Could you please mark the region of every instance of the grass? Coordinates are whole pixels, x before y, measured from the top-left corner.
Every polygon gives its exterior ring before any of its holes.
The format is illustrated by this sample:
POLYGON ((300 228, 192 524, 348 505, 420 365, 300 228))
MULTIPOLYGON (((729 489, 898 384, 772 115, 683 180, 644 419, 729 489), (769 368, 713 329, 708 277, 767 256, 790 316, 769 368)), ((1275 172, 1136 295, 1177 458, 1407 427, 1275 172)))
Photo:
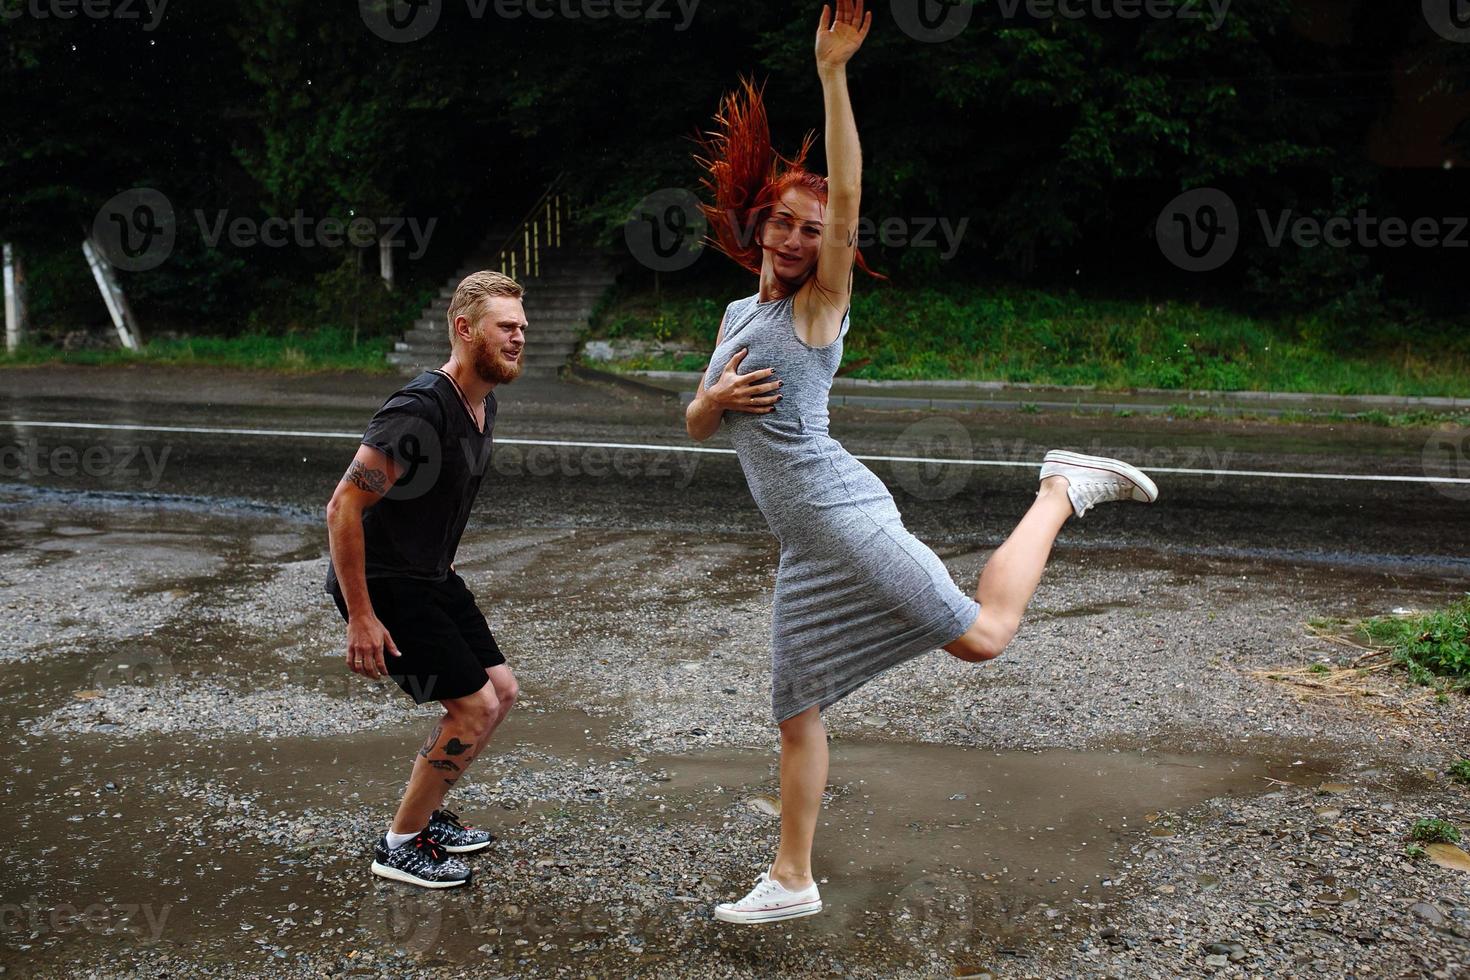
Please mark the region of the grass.
MULTIPOLYGON (((1376 409, 1359 413, 1347 413, 1337 410, 1326 412, 1289 411, 1277 413, 1265 413, 1206 407, 1174 405, 1167 408, 1161 415, 1176 419, 1198 421, 1215 419, 1293 424, 1304 423, 1358 423, 1391 428, 1421 427, 1470 427, 1470 413, 1436 412, 1421 410, 1399 413, 1385 413, 1376 409)), ((1137 413, 1131 409, 1119 409, 1114 412, 1115 417, 1132 417, 1137 413)))
POLYGON ((148 340, 141 351, 133 352, 118 348, 65 351, 54 347, 26 346, 12 353, 0 352, 0 367, 57 364, 108 365, 148 364, 242 368, 297 373, 325 371, 352 371, 385 372, 390 369, 384 356, 392 347, 391 337, 363 338, 354 347, 350 331, 323 328, 283 334, 245 334, 233 337, 200 336, 148 340))
MULTIPOLYGON (((1255 318, 1218 309, 1178 303, 1098 299, 1033 290, 960 285, 940 290, 873 287, 854 296, 851 315, 853 327, 844 346, 844 376, 900 380, 975 379, 1037 384, 1090 385, 1103 390, 1141 388, 1223 390, 1269 390, 1343 394, 1470 397, 1470 341, 1463 330, 1432 328, 1438 339, 1346 353, 1333 347, 1334 324, 1255 318)), ((671 342, 694 352, 628 359, 618 365, 625 369, 703 370, 728 298, 714 299, 665 291, 661 294, 638 293, 619 296, 599 310, 592 335, 599 338, 639 338, 671 342)))
POLYGON ((1462 758, 1451 764, 1447 770, 1447 774, 1455 781, 1463 784, 1470 785, 1470 758, 1462 758))
MULTIPOLYGON (((1441 609, 1352 620, 1319 617, 1306 623, 1313 636, 1329 644, 1333 660, 1250 671, 1254 676, 1287 685, 1301 701, 1358 706, 1367 711, 1402 720, 1424 717, 1424 703, 1448 704, 1453 693, 1470 693, 1470 593, 1441 609), (1382 683, 1383 676, 1405 673, 1415 686, 1382 683), (1421 693, 1416 688, 1421 685, 1430 689, 1421 693)), ((1453 763, 1447 771, 1454 780, 1470 784, 1470 757, 1453 763)))
POLYGON ((1442 819, 1434 818, 1416 820, 1410 831, 1410 839, 1419 843, 1458 843, 1461 838, 1459 830, 1450 822, 1442 819))
POLYGON ((1417 683, 1432 684, 1436 676, 1450 678, 1460 689, 1470 689, 1470 594, 1442 609, 1402 616, 1378 616, 1362 621, 1358 629, 1375 647, 1387 651, 1394 661, 1404 666, 1417 683))

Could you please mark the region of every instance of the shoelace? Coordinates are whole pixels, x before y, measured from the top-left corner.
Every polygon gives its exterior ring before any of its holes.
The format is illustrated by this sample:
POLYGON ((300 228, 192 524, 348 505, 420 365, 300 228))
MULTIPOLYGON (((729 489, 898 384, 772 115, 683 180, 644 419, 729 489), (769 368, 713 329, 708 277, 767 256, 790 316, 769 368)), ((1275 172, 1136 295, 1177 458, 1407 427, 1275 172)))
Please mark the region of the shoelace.
POLYGON ((1124 484, 1114 481, 1099 481, 1089 480, 1080 482, 1072 487, 1078 501, 1082 505, 1080 510, 1085 511, 1102 500, 1114 497, 1120 490, 1125 489, 1124 484))
POLYGON ((414 839, 414 847, 421 851, 427 850, 428 859, 436 864, 444 862, 447 858, 448 853, 439 842, 425 831, 421 831, 414 839))
POLYGON ((441 809, 435 812, 438 819, 454 828, 461 830, 466 830, 471 829, 462 823, 456 814, 449 810, 445 809, 441 809))

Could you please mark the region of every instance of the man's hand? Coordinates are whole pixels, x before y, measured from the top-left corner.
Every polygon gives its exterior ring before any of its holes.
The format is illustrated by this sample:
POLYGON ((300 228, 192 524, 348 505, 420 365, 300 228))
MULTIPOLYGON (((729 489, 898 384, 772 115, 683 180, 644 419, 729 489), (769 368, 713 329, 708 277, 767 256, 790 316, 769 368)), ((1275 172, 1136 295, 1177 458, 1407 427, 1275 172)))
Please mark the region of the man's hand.
POLYGON ((353 617, 349 622, 347 630, 348 635, 347 664, 352 671, 375 680, 388 674, 384 655, 384 648, 395 657, 401 656, 386 628, 374 615, 353 617))
POLYGON ((719 379, 706 390, 707 397, 722 409, 761 414, 773 411, 775 404, 783 396, 773 393, 783 384, 778 380, 766 381, 774 372, 774 368, 766 368, 745 374, 738 373, 737 368, 748 352, 748 348, 742 348, 733 355, 721 373, 719 379))

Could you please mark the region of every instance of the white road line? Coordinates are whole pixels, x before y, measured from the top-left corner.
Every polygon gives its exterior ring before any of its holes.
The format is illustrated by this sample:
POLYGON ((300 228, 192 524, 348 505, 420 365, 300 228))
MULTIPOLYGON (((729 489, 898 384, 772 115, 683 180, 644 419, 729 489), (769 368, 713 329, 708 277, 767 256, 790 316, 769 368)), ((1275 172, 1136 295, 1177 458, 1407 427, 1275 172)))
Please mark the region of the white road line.
MULTIPOLYGON (((295 430, 189 426, 18 420, 0 420, 0 424, 21 427, 168 433, 335 439, 360 439, 361 432, 321 430, 295 430)), ((1140 468, 1149 473, 1167 473, 1187 475, 1256 477, 1260 478, 1444 484, 1470 484, 1470 478, 1442 476, 1426 476, 1217 469, 1152 466, 1140 468)), ((735 450, 708 447, 588 441, 495 438, 496 444, 505 445, 623 449, 679 453, 735 455, 735 450)), ((858 460, 949 465, 1036 468, 1039 462, 984 459, 964 459, 853 454, 858 460)))

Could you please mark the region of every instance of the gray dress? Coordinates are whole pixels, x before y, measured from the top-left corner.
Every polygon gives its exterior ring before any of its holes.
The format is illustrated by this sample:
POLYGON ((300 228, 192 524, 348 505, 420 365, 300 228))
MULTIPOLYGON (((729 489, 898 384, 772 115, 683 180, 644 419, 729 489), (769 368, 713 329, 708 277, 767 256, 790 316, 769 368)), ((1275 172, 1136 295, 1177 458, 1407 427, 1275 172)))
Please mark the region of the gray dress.
POLYGON ((795 335, 793 297, 761 303, 753 296, 729 304, 724 336, 712 355, 704 383, 708 388, 740 348, 750 349, 738 368, 741 374, 772 366, 783 397, 768 414, 725 411, 723 420, 753 497, 781 545, 772 621, 772 712, 777 724, 815 705, 825 708, 892 666, 949 643, 965 633, 980 611, 975 599, 958 588, 939 557, 906 530, 890 493, 881 480, 829 435, 828 396, 850 322, 845 314, 838 339, 823 347, 808 346, 795 335))

